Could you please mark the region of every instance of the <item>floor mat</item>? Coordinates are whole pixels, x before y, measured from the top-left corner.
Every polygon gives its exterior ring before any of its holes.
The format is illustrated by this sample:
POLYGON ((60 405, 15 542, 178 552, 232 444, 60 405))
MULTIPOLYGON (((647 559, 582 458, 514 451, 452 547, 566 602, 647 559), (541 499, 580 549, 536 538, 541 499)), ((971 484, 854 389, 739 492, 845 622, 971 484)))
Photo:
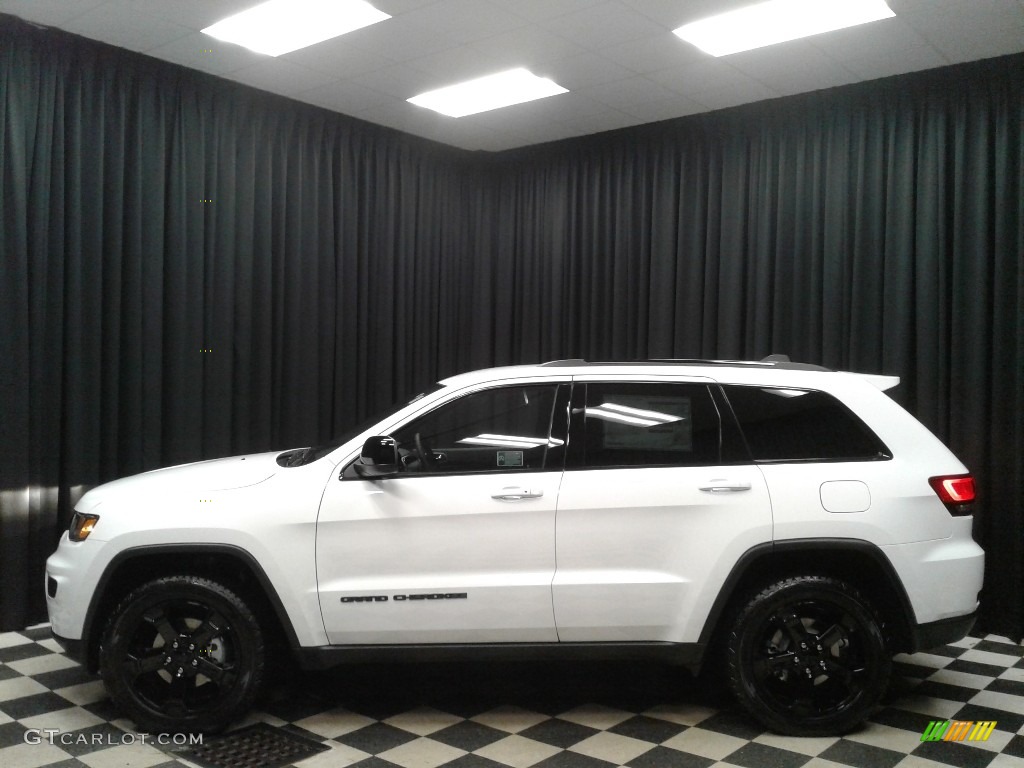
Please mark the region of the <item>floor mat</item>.
POLYGON ((203 744, 175 750, 176 755, 209 768, 281 768, 328 749, 326 745, 291 733, 265 723, 258 723, 223 735, 205 739, 203 744))

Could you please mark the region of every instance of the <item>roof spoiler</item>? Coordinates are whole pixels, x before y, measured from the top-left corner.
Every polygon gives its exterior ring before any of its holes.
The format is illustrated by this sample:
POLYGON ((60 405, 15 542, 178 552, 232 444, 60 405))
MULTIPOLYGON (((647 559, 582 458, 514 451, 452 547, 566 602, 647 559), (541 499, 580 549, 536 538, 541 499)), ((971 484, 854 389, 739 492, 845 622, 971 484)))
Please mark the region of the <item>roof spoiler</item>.
MULTIPOLYGON (((899 382, 899 376, 884 376, 880 374, 854 374, 854 376, 858 376, 873 387, 877 387, 884 392, 888 389, 895 387, 899 382)), ((766 357, 762 357, 760 362, 772 362, 776 365, 780 364, 784 366, 790 362, 790 355, 784 354, 770 354, 766 357)))
POLYGON ((855 374, 882 391, 886 391, 896 386, 900 383, 900 377, 896 376, 891 376, 876 374, 865 374, 857 373, 855 374))

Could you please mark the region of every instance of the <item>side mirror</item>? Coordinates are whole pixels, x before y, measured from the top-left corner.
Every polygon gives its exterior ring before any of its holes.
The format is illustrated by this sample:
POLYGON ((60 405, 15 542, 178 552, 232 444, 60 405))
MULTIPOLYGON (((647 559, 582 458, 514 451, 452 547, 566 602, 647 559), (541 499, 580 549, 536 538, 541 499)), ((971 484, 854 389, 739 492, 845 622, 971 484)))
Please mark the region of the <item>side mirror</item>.
POLYGON ((358 475, 365 478, 383 478, 396 475, 400 468, 400 464, 397 443, 391 436, 375 436, 367 439, 364 443, 360 457, 354 464, 355 470, 358 475))

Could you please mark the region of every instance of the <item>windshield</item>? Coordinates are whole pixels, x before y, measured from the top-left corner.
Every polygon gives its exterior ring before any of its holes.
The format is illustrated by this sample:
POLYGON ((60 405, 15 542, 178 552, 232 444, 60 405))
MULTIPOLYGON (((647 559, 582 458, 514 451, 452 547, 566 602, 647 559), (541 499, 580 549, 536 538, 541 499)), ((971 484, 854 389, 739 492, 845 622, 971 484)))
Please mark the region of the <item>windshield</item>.
POLYGON ((305 465, 325 456, 384 418, 393 413, 421 399, 426 396, 443 388, 442 384, 436 384, 430 388, 422 392, 405 402, 398 405, 393 405, 378 412, 333 438, 326 444, 310 447, 303 450, 288 452, 296 455, 290 456, 285 465, 291 467, 305 465))

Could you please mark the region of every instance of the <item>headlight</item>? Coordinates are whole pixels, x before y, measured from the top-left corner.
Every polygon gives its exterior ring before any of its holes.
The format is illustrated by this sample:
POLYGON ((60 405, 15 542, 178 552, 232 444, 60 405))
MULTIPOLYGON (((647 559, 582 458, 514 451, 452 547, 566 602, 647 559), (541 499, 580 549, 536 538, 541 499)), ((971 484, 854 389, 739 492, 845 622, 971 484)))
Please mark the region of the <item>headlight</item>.
POLYGON ((71 520, 69 528, 69 537, 71 541, 78 542, 84 541, 90 534, 93 530, 99 519, 98 515, 75 512, 71 520))

